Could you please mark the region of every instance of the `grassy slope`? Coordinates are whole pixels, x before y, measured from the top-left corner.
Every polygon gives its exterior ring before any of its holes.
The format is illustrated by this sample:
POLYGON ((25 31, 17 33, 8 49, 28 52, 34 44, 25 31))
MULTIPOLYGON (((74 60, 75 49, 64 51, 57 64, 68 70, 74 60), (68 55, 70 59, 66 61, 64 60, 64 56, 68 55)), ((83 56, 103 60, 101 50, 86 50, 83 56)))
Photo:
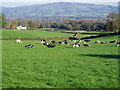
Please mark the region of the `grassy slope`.
MULTIPOLYGON (((15 30, 17 31, 11 30, 2 30, 4 31, 0 31, 1 34, 2 32, 2 37, 25 37, 29 38, 34 37, 69 37, 75 35, 73 34, 64 33, 54 32, 42 31, 38 30, 40 31, 37 30, 33 31, 19 31, 15 30)), ((83 37, 90 36, 92 35, 80 35, 80 37, 83 37)))
POLYGON ((58 46, 53 49, 54 48, 48 48, 39 43, 39 41, 23 41, 23 43, 22 44, 18 44, 13 41, 3 41, 3 87, 5 88, 16 87, 37 88, 113 88, 118 87, 118 77, 117 79, 118 73, 118 62, 117 64, 118 48, 114 45, 116 44, 94 44, 93 41, 97 40, 108 41, 117 39, 117 36, 113 36, 111 37, 107 37, 95 39, 93 39, 91 43, 90 42, 91 47, 85 47, 73 48, 70 46, 58 46), (29 49, 24 48, 24 45, 28 44, 31 43, 35 45, 35 48, 29 49))
POLYGON ((5 37, 68 37, 72 35, 70 34, 63 33, 55 32, 41 31, 40 30, 38 31, 39 30, 31 31, 26 30, 28 31, 21 31, 15 30, 17 31, 9 30, 3 30, 2 32, 2 36, 5 37))

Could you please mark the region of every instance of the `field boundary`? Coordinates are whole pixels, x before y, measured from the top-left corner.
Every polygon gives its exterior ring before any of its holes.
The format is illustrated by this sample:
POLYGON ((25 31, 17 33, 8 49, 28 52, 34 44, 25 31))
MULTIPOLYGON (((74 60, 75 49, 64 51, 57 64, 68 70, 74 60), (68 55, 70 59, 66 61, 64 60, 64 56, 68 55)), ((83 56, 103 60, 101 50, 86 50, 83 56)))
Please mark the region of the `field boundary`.
POLYGON ((81 40, 84 39, 90 39, 102 37, 112 36, 116 35, 120 35, 120 31, 119 33, 112 33, 104 34, 100 34, 96 36, 85 37, 81 38, 81 40))
POLYGON ((88 32, 71 32, 73 31, 69 32, 61 31, 61 33, 65 33, 74 34, 80 33, 81 34, 89 34, 93 35, 104 34, 114 34, 112 33, 108 33, 110 32, 106 33, 108 32, 104 33, 100 33, 88 32))

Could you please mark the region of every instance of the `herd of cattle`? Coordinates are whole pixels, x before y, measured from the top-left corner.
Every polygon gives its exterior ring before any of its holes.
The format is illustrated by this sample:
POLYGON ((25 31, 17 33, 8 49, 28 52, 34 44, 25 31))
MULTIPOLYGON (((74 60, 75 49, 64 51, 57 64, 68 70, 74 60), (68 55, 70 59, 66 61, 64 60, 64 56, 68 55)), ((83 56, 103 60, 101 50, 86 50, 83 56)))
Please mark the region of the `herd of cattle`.
MULTIPOLYGON (((72 42, 67 41, 69 40, 56 41, 52 40, 48 41, 44 40, 41 40, 40 43, 48 47, 49 48, 53 48, 57 46, 55 45, 71 45, 73 47, 80 47, 81 45, 81 41, 83 41, 84 44, 82 46, 86 47, 90 47, 89 42, 91 42, 91 40, 76 40, 72 40, 72 42)), ((109 43, 116 43, 116 46, 119 47, 120 45, 120 41, 116 40, 111 41, 107 42, 101 41, 97 40, 99 41, 95 41, 94 43, 104 44, 109 43)), ((36 47, 34 45, 30 44, 28 45, 26 45, 25 48, 31 48, 36 47)), ((16 43, 22 43, 22 42, 19 38, 18 40, 17 38, 16 43)))

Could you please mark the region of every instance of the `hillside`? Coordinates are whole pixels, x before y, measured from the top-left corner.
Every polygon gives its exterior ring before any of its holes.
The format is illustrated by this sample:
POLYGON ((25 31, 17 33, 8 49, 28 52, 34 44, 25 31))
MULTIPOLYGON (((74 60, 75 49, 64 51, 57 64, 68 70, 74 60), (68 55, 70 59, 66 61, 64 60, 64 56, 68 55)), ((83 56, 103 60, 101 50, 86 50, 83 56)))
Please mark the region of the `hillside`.
POLYGON ((10 8, 12 7, 7 8, 9 7, 4 7, 3 6, 2 11, 6 16, 11 17, 24 17, 31 18, 45 16, 71 16, 75 17, 73 16, 94 16, 92 17, 99 16, 104 16, 112 12, 117 12, 117 7, 108 5, 91 4, 87 3, 80 3, 64 2, 59 2, 55 3, 43 4, 38 4, 26 6, 14 7, 10 8))

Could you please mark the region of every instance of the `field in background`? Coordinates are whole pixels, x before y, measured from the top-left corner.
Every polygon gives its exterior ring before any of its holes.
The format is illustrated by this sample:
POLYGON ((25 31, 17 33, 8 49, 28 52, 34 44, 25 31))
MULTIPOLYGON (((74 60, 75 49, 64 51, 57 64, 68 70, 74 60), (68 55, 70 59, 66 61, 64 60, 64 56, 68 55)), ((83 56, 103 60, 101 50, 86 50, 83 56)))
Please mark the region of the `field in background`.
MULTIPOLYGON (((118 56, 118 48, 115 43, 111 44, 110 43, 104 44, 98 44, 92 43, 97 40, 104 41, 108 42, 109 41, 118 39, 118 36, 108 36, 110 37, 105 37, 93 39, 90 40, 93 40, 89 43, 92 47, 84 47, 74 48, 71 46, 62 45, 58 45, 54 48, 49 48, 39 43, 41 42, 36 40, 34 41, 30 41, 24 40, 22 44, 15 43, 15 40, 3 40, 2 43, 2 56, 3 60, 2 61, 3 70, 2 76, 3 74, 3 88, 117 88, 118 86, 118 56), (30 44, 30 43, 34 45, 36 46, 32 49, 28 49, 24 48, 25 45, 30 44)), ((26 32, 18 31, 8 31, 3 32, 3 37, 32 37, 38 37, 39 35, 43 37, 47 37, 49 35, 52 37, 62 35, 66 37, 66 36, 70 36, 73 34, 66 34, 55 32, 49 32, 49 34, 45 31, 35 31, 35 33, 32 32, 34 31, 24 31, 26 32)), ((82 43, 80 44, 83 44, 83 40, 82 43)))
POLYGON ((35 37, 64 37, 62 36, 67 37, 72 36, 69 34, 56 32, 50 32, 46 31, 34 30, 35 31, 26 30, 25 31, 19 30, 21 31, 15 30, 16 31, 12 30, 3 30, 2 33, 2 37, 26 37, 30 38, 35 37))
MULTIPOLYGON (((15 30, 16 31, 12 30, 2 30, 4 31, 0 31, 2 33, 2 37, 17 37, 26 38, 30 38, 34 37, 32 38, 37 37, 70 37, 74 35, 75 34, 66 33, 54 32, 50 31, 36 30, 31 30, 33 31, 27 30, 23 31, 22 29, 21 31, 15 30)), ((84 35, 85 34, 80 34, 80 38, 83 37, 92 36, 90 34, 84 35)))

